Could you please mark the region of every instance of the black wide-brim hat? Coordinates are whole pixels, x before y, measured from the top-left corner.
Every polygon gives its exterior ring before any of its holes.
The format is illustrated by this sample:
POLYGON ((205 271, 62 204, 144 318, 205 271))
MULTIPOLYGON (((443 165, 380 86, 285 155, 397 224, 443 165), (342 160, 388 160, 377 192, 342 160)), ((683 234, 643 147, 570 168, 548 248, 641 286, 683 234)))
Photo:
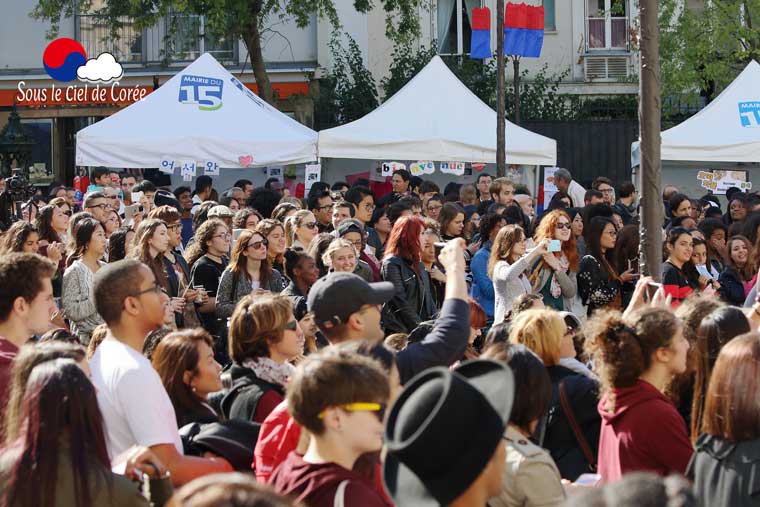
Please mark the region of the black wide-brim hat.
POLYGON ((421 507, 447 505, 463 494, 478 477, 490 460, 499 444, 508 423, 514 397, 514 380, 511 370, 505 363, 489 360, 473 360, 465 363, 454 371, 442 367, 432 368, 419 374, 408 383, 390 411, 385 430, 387 453, 382 474, 385 486, 397 506, 421 507))

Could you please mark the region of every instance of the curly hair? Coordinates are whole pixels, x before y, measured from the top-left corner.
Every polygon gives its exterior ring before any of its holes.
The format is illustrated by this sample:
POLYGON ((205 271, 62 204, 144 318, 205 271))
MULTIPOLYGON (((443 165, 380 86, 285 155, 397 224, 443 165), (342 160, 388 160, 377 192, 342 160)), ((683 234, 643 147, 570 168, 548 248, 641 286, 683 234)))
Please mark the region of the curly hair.
MULTIPOLYGON (((534 237, 535 242, 538 243, 545 238, 554 239, 554 233, 560 218, 565 217, 571 225, 573 221, 569 214, 564 209, 555 209, 545 215, 542 219, 535 232, 534 237)), ((580 259, 576 245, 575 238, 571 231, 569 239, 562 243, 562 251, 569 263, 570 270, 577 272, 579 268, 580 259)), ((535 272, 543 267, 544 263, 543 258, 537 265, 535 272)))
POLYGON ((37 228, 31 223, 23 221, 18 221, 11 226, 0 238, 3 242, 0 246, 0 255, 16 252, 18 253, 23 252, 23 248, 30 235, 34 233, 38 233, 37 228))
POLYGON ((248 218, 253 215, 257 217, 257 224, 263 219, 262 215, 256 210, 251 208, 243 208, 236 212, 233 218, 233 228, 238 229, 245 229, 248 218))
POLYGON ((254 298, 248 294, 238 304, 231 318, 229 329, 229 353, 233 360, 239 364, 248 358, 269 357, 269 346, 282 340, 284 335, 284 328, 292 312, 292 302, 288 296, 282 295, 261 296, 254 298))
POLYGON ((188 247, 185 253, 185 258, 190 267, 201 257, 207 253, 208 249, 208 243, 216 233, 217 229, 221 227, 228 228, 222 220, 213 218, 205 221, 200 226, 195 232, 194 239, 194 243, 188 247))
POLYGON ((596 312, 586 324, 586 350, 593 359, 599 375, 603 391, 608 394, 608 410, 614 413, 614 388, 630 387, 636 382, 640 375, 651 367, 653 354, 657 349, 670 346, 673 338, 682 324, 671 310, 659 308, 645 308, 624 319, 620 312, 612 310, 601 310, 596 312))

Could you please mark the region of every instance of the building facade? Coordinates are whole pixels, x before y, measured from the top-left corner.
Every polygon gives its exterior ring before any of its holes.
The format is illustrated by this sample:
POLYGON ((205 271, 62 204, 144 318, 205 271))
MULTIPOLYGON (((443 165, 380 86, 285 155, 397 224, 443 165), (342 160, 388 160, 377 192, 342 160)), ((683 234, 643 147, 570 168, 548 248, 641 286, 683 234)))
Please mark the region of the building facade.
MULTIPOLYGON (((42 66, 42 54, 50 41, 46 36, 50 25, 29 17, 37 0, 17 0, 6 3, 0 25, 0 114, 0 126, 5 124, 9 112, 14 105, 37 142, 33 164, 45 167, 50 178, 69 181, 74 175, 75 132, 134 101, 137 91, 150 92, 204 52, 210 52, 254 92, 256 88, 246 48, 242 41, 215 37, 207 33, 203 17, 175 14, 164 17, 154 26, 139 31, 128 18, 123 20, 118 39, 111 37, 104 20, 91 12, 78 12, 73 17, 62 19, 58 36, 79 40, 90 59, 103 52, 111 52, 123 66, 124 75, 103 100, 93 101, 84 96, 41 96, 41 90, 50 90, 54 84, 42 66)), ((635 33, 637 14, 634 0, 543 0, 545 11, 545 34, 542 55, 537 59, 523 59, 521 64, 531 75, 546 65, 550 74, 559 74, 569 69, 569 76, 563 84, 562 92, 595 95, 636 93, 637 60, 635 33)), ((328 21, 314 16, 306 28, 298 28, 293 21, 274 19, 267 22, 262 42, 267 70, 280 100, 279 108, 310 125, 313 105, 308 99, 313 80, 331 66, 330 41, 333 29, 328 21)), ((417 45, 429 47, 436 42, 440 53, 466 55, 469 51, 471 30, 469 21, 473 7, 488 6, 494 14, 496 0, 431 0, 418 8, 422 34, 417 45)), ((361 49, 365 64, 379 84, 391 64, 393 45, 385 36, 386 15, 381 6, 366 15, 353 10, 353 2, 335 1, 343 30, 355 40, 361 49)), ((496 48, 496 25, 492 15, 492 48, 496 48)), ((93 9, 102 6, 95 0, 93 9)))

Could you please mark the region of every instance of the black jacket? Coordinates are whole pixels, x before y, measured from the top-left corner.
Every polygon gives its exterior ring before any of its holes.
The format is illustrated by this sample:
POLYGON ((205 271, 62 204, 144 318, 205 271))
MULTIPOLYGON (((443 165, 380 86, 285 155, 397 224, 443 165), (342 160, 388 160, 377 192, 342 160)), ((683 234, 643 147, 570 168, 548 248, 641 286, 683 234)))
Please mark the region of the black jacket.
MULTIPOLYGON (((179 297, 183 296, 179 292, 179 279, 171 262, 164 256, 162 259, 167 276, 170 297, 179 297)), ((190 269, 186 261, 179 251, 175 250, 173 253, 178 265, 179 265, 183 272, 186 280, 190 280, 190 269)), ((175 321, 179 329, 180 328, 184 327, 184 319, 182 313, 175 313, 175 321)))
POLYGON ((381 269, 382 280, 394 283, 395 293, 392 299, 383 306, 382 313, 382 323, 387 334, 399 332, 404 333, 409 333, 421 322, 433 318, 436 312, 435 302, 432 295, 429 276, 423 265, 419 263, 417 272, 413 269, 410 263, 398 256, 394 255, 384 260, 381 269))
POLYGON ((599 398, 598 383, 592 379, 562 366, 561 365, 546 367, 552 382, 552 397, 543 445, 551 454, 563 478, 573 481, 582 474, 590 472, 589 465, 582 452, 580 445, 562 408, 559 396, 559 385, 563 380, 570 407, 585 439, 595 456, 597 455, 601 421, 597 406, 599 398))
POLYGON ((737 271, 732 266, 727 266, 719 276, 718 281, 720 285, 720 289, 718 289, 718 293, 723 300, 734 306, 743 307, 746 296, 744 289, 744 285, 737 271))
POLYGON ((225 390, 220 405, 220 411, 225 419, 241 419, 252 422, 260 399, 267 391, 274 390, 284 397, 285 393, 282 386, 265 381, 257 377, 253 370, 233 362, 230 368, 230 374, 232 382, 232 387, 225 390))
POLYGON ((693 490, 701 506, 756 507, 760 505, 760 439, 735 443, 707 434, 702 434, 697 441, 696 450, 686 471, 686 476, 693 481, 693 490))

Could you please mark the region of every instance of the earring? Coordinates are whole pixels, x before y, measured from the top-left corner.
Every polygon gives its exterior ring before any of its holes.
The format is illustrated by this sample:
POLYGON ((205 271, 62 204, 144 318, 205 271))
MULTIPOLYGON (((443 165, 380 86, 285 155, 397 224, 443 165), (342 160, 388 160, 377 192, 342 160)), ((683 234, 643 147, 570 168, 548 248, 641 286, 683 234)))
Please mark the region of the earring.
POLYGON ((197 391, 196 387, 193 387, 191 388, 193 393, 196 393, 197 391))

